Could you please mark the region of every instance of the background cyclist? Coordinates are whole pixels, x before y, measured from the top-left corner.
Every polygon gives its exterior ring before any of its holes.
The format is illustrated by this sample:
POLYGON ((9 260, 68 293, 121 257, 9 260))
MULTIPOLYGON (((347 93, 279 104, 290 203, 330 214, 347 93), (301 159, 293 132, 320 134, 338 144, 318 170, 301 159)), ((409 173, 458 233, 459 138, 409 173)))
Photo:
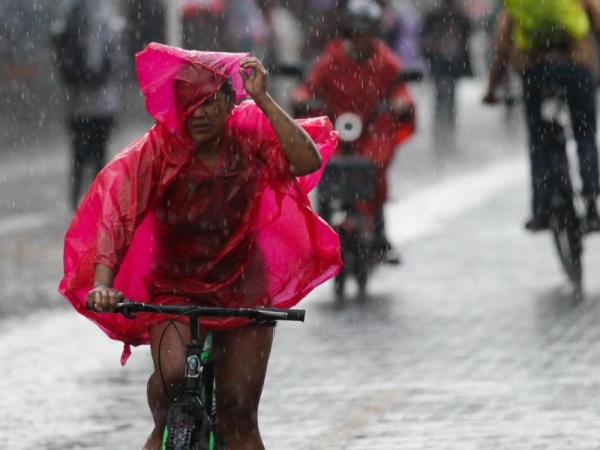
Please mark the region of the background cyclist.
POLYGON ((525 227, 532 231, 548 229, 550 199, 549 184, 549 160, 543 149, 543 137, 544 127, 541 110, 544 88, 550 84, 564 87, 574 135, 577 145, 581 178, 583 186, 582 191, 586 205, 586 221, 588 230, 600 230, 600 219, 597 212, 596 202, 600 189, 596 135, 596 84, 597 54, 596 45, 600 31, 600 0, 569 0, 565 2, 541 2, 537 0, 515 1, 507 0, 498 18, 495 41, 496 51, 491 68, 484 103, 497 103, 497 89, 510 64, 522 77, 522 86, 529 142, 532 188, 532 216, 526 222, 525 227), (564 7, 559 14, 552 10, 558 3, 564 7))

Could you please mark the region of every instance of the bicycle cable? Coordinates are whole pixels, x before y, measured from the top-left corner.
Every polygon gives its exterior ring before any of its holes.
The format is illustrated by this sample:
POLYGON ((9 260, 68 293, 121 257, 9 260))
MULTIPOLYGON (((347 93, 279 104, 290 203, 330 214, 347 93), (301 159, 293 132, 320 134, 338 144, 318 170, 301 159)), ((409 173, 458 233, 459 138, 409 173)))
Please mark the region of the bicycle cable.
POLYGON ((165 379, 163 370, 162 365, 161 353, 162 343, 167 330, 171 325, 174 328, 182 344, 185 348, 186 344, 180 331, 177 327, 174 319, 167 318, 168 324, 163 330, 160 337, 159 341, 157 357, 158 357, 158 367, 161 380, 165 394, 171 403, 175 403, 175 398, 170 396, 167 384, 165 379))

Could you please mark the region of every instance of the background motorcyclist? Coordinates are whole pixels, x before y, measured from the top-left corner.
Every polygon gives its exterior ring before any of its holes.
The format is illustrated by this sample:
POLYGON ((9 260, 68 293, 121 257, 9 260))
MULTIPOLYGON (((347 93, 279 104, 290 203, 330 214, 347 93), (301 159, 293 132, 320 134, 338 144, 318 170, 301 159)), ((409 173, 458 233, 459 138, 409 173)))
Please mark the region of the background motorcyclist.
POLYGON ((409 91, 399 79, 404 64, 393 51, 377 38, 382 18, 382 8, 373 0, 350 0, 344 12, 343 21, 343 38, 331 40, 309 72, 304 84, 294 93, 294 103, 307 105, 317 98, 324 112, 335 121, 340 115, 350 112, 359 117, 362 123, 362 134, 350 145, 339 145, 337 154, 350 150, 352 154, 367 158, 377 165, 376 194, 373 209, 375 220, 375 243, 385 254, 384 261, 399 262, 399 256, 391 247, 385 233, 383 206, 387 198, 388 187, 386 173, 397 148, 413 134, 415 128, 414 105, 409 91))

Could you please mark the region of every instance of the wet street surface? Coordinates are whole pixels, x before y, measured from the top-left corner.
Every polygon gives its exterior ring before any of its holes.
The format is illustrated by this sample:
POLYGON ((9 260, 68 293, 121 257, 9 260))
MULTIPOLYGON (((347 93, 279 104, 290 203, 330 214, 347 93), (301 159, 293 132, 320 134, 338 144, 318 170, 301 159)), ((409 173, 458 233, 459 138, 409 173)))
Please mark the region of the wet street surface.
MULTIPOLYGON (((600 235, 586 238, 584 273, 587 296, 583 302, 573 302, 547 234, 531 235, 522 230, 528 204, 528 174, 521 128, 502 124, 500 111, 487 111, 477 105, 477 85, 464 94, 464 112, 459 147, 453 156, 429 147, 427 115, 421 122, 421 134, 399 155, 393 169, 393 200, 386 211, 391 237, 403 255, 403 266, 379 268, 371 282, 368 301, 360 304, 351 292, 343 304, 335 304, 330 283, 315 290, 300 306, 307 309, 306 322, 279 324, 260 410, 261 427, 266 448, 279 450, 450 449, 462 450, 515 449, 543 449, 572 450, 600 448, 600 407, 596 400, 600 379, 596 373, 600 360, 600 281, 595 275, 600 268, 600 235)), ((145 401, 145 384, 151 369, 148 348, 136 348, 126 368, 119 367, 120 343, 109 341, 99 330, 67 308, 55 292, 61 273, 61 236, 68 222, 64 182, 65 154, 57 149, 30 155, 11 155, 0 169, 0 247, 4 262, 0 269, 0 359, 4 367, 0 385, 0 439, 8 449, 140 449, 152 423, 145 401)), ((134 133, 122 131, 114 146, 134 133)))

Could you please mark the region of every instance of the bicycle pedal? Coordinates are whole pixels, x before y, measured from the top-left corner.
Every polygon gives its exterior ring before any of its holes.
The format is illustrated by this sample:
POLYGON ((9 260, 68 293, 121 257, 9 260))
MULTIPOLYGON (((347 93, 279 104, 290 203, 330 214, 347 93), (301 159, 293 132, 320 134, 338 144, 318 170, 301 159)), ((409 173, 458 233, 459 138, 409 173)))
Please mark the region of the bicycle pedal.
POLYGON ((402 264, 400 257, 384 257, 382 261, 382 263, 387 265, 398 266, 402 264))

